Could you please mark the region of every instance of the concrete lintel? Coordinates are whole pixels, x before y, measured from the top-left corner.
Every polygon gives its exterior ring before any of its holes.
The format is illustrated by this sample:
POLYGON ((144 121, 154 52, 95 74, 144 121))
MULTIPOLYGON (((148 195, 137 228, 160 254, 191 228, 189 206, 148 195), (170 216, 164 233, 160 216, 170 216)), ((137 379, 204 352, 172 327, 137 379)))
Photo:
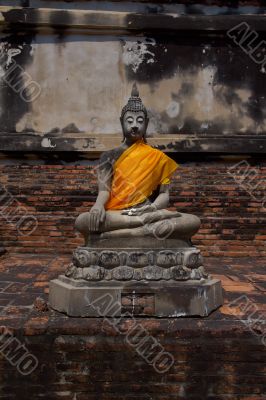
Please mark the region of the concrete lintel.
MULTIPOLYGON (((116 134, 112 135, 106 134, 64 134, 57 136, 46 134, 42 136, 34 133, 30 134, 20 133, 2 133, 0 136, 0 151, 15 151, 68 152, 87 152, 96 157, 98 157, 102 152, 113 148, 120 145, 121 141, 121 134, 116 134)), ((174 135, 160 135, 148 138, 148 143, 165 152, 171 152, 192 153, 196 152, 207 153, 232 153, 240 154, 265 153, 266 149, 266 135, 257 136, 253 135, 215 136, 196 136, 172 134, 174 135)))
POLYGON ((66 10, 47 8, 28 8, 0 6, 0 24, 5 26, 14 25, 25 28, 55 27, 64 29, 73 28, 89 30, 132 31, 177 31, 181 30, 186 31, 196 30, 207 31, 227 31, 241 22, 245 22, 253 29, 260 31, 266 31, 266 15, 262 14, 252 15, 254 14, 218 15, 198 15, 160 14, 150 14, 130 12, 94 10, 80 10, 70 9, 66 10))

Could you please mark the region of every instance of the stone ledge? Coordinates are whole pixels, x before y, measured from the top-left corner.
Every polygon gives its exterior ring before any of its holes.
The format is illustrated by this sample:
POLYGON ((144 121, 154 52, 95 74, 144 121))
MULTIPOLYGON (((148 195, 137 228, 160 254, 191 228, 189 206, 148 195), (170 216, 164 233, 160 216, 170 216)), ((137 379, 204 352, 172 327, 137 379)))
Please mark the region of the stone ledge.
POLYGON ((116 11, 74 10, 75 9, 64 10, 49 8, 25 8, 0 6, 0 24, 6 26, 12 26, 16 25, 30 28, 55 27, 64 29, 68 28, 83 29, 90 31, 101 30, 110 31, 114 32, 147 30, 154 31, 177 31, 181 30, 186 31, 196 30, 217 31, 225 31, 242 22, 246 22, 253 29, 264 31, 266 30, 266 15, 261 14, 257 15, 245 14, 225 15, 179 15, 178 13, 170 14, 153 14, 116 11))
MULTIPOLYGON (((80 152, 89 153, 91 157, 98 158, 103 151, 109 150, 120 144, 121 140, 121 134, 109 134, 111 135, 85 133, 77 137, 77 133, 67 134, 61 133, 59 138, 45 133, 42 137, 39 133, 11 133, 2 132, 0 138, 0 151, 14 152, 16 149, 20 151, 37 151, 53 153, 62 152, 80 152), (44 138, 51 143, 50 148, 43 145, 44 138)), ((222 153, 249 154, 253 153, 264 154, 266 150, 266 135, 253 136, 255 134, 245 135, 236 132, 235 136, 196 136, 176 134, 168 135, 160 135, 148 138, 149 144, 163 151, 171 153, 222 153)))

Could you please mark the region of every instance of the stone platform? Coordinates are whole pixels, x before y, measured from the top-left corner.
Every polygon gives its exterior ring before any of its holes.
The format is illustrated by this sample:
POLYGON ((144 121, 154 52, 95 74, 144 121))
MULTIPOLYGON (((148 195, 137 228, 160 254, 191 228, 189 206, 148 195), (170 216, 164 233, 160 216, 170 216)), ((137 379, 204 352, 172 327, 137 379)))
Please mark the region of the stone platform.
POLYGON ((80 317, 121 316, 126 311, 135 316, 175 317, 186 316, 206 316, 223 304, 222 290, 220 281, 211 279, 203 266, 203 260, 199 249, 191 245, 190 241, 170 239, 160 241, 150 238, 145 238, 136 241, 131 238, 116 240, 112 243, 108 241, 97 238, 92 246, 78 247, 73 254, 72 261, 66 269, 65 274, 51 282, 49 300, 51 307, 70 316, 80 317))
POLYGON ((183 282, 170 281, 164 282, 140 282, 136 281, 124 282, 103 282, 97 283, 80 280, 71 279, 61 274, 58 279, 52 280, 50 284, 50 293, 49 302, 51 307, 70 316, 79 317, 90 317, 94 316, 111 317, 118 317, 125 314, 135 316, 177 317, 184 316, 206 316, 223 304, 223 300, 221 282, 216 279, 203 279, 200 281, 191 280, 183 282))

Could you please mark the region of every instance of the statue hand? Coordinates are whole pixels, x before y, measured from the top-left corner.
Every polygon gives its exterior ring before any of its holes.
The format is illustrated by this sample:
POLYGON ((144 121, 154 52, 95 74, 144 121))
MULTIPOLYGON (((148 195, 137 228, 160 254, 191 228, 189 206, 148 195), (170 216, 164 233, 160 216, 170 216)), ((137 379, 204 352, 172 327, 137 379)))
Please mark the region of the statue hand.
POLYGON ((160 216, 158 219, 158 214, 153 213, 149 213, 145 215, 144 215, 143 219, 143 223, 145 224, 149 224, 154 222, 158 222, 156 221, 160 220, 160 216))
POLYGON ((104 222, 106 213, 104 206, 100 206, 95 204, 91 209, 90 212, 90 218, 89 222, 90 226, 89 227, 90 231, 98 231, 100 223, 104 222))
POLYGON ((127 210, 123 212, 122 213, 122 214, 126 214, 130 216, 139 216, 145 213, 148 213, 153 212, 157 210, 156 206, 152 204, 148 205, 147 205, 137 208, 132 208, 131 210, 127 210))
POLYGON ((158 210, 158 212, 150 212, 143 216, 143 220, 142 218, 144 224, 147 224, 159 221, 161 220, 174 218, 181 217, 182 215, 182 214, 176 211, 169 211, 164 209, 162 210, 158 210))

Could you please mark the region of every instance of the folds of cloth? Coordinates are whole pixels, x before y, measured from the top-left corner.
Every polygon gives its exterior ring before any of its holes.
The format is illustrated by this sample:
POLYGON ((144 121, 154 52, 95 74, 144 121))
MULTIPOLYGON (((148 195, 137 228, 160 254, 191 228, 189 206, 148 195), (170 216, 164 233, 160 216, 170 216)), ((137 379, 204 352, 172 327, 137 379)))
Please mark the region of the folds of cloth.
POLYGON ((177 163, 162 152, 146 144, 142 141, 138 141, 125 150, 115 163, 113 168, 114 172, 111 190, 110 197, 105 207, 108 210, 121 210, 139 204, 147 199, 159 185, 170 183, 169 178, 178 167, 177 163))

